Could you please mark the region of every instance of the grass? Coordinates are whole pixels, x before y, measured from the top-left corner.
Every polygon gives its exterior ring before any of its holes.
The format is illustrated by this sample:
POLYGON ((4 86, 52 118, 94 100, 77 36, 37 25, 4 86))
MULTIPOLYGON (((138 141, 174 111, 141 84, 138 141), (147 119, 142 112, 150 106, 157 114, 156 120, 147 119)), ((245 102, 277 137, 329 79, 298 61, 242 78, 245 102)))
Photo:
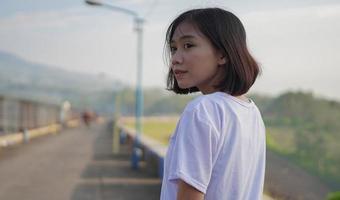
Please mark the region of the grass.
MULTIPOLYGON (((143 127, 142 133, 152 138, 157 140, 163 144, 167 145, 170 136, 176 128, 176 124, 179 118, 165 118, 159 117, 161 118, 149 118, 143 119, 143 123, 142 127, 143 127)), ((293 153, 295 151, 295 147, 292 130, 287 129, 285 130, 281 130, 277 128, 272 127, 268 127, 266 136, 267 144, 270 148, 276 151, 285 155, 293 153), (287 134, 282 134, 283 131, 287 134)), ((124 125, 130 128, 135 128, 135 122, 133 118, 124 120, 124 125)))
MULTIPOLYGON (((173 132, 175 129, 177 121, 177 118, 170 118, 166 119, 158 118, 153 118, 149 119, 143 120, 142 131, 142 133, 152 138, 157 140, 163 144, 167 145, 170 137, 173 132)), ((125 120, 124 125, 125 125, 130 128, 135 128, 135 121, 131 119, 127 120, 125 120)))
POLYGON ((272 127, 268 126, 267 128, 266 126, 266 140, 267 146, 268 148, 277 152, 281 154, 286 155, 294 154, 296 150, 296 147, 294 135, 294 130, 290 128, 280 128, 272 127))
MULTIPOLYGON (((142 133, 152 138, 157 140, 163 144, 167 145, 170 136, 175 129, 178 118, 165 118, 159 117, 161 118, 147 118, 143 120, 143 128, 142 133)), ((272 127, 268 127, 266 137, 267 135, 267 145, 272 149, 285 155, 293 153, 295 150, 295 146, 293 136, 293 131, 289 129, 283 130, 276 128, 272 127), (282 134, 283 131, 287 134, 282 134)), ((135 128, 135 122, 133 118, 124 120, 124 125, 130 128, 135 128)))

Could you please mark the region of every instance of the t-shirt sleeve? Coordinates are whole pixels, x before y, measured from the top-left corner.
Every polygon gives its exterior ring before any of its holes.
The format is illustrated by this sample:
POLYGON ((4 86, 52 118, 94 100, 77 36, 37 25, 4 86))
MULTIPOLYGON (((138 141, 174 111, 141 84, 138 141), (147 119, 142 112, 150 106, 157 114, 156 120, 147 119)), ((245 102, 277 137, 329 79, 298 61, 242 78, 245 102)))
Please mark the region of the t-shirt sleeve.
POLYGON ((195 110, 184 111, 176 128, 172 154, 169 171, 169 181, 177 182, 180 179, 203 193, 206 193, 207 187, 210 181, 211 173, 212 175, 213 164, 216 158, 218 136, 214 127, 206 120, 205 121, 204 113, 194 109, 195 110))

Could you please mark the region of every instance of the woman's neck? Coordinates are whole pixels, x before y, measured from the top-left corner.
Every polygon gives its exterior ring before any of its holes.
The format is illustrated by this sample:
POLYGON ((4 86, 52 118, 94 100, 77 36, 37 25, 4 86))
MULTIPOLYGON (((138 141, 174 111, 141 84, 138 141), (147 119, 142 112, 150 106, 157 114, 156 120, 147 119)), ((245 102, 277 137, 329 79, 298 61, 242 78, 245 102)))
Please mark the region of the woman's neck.
MULTIPOLYGON (((238 99, 247 103, 251 103, 250 99, 246 97, 246 96, 244 93, 243 95, 235 96, 232 95, 233 97, 238 98, 238 99)), ((209 89, 211 90, 206 90, 202 91, 201 89, 201 93, 204 95, 210 94, 216 92, 222 92, 215 89, 216 90, 212 89, 209 89)), ((224 91, 223 93, 225 93, 224 91)))

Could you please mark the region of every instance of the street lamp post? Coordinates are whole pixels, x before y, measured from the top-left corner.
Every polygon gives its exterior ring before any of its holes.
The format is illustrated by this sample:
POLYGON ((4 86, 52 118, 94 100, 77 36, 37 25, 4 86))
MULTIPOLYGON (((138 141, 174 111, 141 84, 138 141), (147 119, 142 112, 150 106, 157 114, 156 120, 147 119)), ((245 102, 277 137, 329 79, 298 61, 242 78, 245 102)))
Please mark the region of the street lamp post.
POLYGON ((136 108, 135 115, 136 121, 135 125, 136 131, 136 137, 134 143, 133 151, 131 160, 132 168, 137 169, 139 168, 139 162, 141 155, 141 151, 139 147, 140 145, 140 136, 142 131, 142 127, 141 118, 143 114, 143 101, 142 78, 142 59, 143 55, 142 48, 143 25, 144 19, 139 16, 136 12, 125 8, 120 7, 94 0, 84 0, 88 5, 95 6, 101 6, 109 9, 115 11, 123 13, 133 17, 134 20, 135 30, 137 34, 137 73, 136 92, 135 97, 136 95, 136 108))

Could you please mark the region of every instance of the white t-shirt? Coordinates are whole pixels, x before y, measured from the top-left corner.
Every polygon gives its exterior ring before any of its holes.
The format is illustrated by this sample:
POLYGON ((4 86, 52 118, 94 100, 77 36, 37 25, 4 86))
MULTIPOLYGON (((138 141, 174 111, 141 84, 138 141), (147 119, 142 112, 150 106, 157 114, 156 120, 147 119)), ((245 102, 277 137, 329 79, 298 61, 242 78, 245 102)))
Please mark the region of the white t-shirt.
POLYGON ((195 188, 205 194, 205 200, 255 200, 262 199, 265 169, 265 127, 260 113, 253 101, 246 102, 223 92, 217 92, 210 94, 201 96, 189 103, 182 114, 175 131, 171 137, 165 160, 164 174, 162 183, 161 200, 176 200, 178 188, 177 189, 178 180, 181 179, 195 188))

